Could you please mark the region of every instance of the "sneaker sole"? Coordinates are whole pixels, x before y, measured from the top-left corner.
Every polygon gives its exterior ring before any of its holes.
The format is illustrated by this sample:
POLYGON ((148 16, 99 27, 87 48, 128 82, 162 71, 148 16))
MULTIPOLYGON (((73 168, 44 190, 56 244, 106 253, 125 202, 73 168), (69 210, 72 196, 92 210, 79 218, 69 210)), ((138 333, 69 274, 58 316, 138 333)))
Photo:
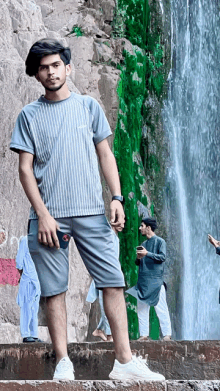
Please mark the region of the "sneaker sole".
POLYGON ((64 378, 53 378, 54 381, 72 381, 76 379, 74 378, 75 379, 64 378))
POLYGON ((145 378, 133 375, 127 376, 120 374, 114 374, 110 373, 109 375, 109 379, 114 380, 128 380, 145 381, 156 381, 161 382, 166 380, 165 378, 161 379, 151 378, 152 377, 146 378, 145 376, 145 378))

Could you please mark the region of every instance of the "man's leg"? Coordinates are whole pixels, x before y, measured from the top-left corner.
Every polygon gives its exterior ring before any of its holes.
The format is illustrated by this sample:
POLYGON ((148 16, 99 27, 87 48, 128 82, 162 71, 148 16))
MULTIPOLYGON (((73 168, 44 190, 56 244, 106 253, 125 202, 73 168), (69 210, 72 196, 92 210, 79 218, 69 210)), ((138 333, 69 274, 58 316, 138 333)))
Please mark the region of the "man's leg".
POLYGON ((139 325, 139 329, 140 337, 149 337, 149 316, 150 306, 146 303, 142 301, 138 300, 137 301, 137 312, 139 325))
POLYGON ((111 329, 114 342, 115 346, 115 352, 116 358, 119 362, 123 364, 129 362, 132 357, 131 348, 130 350, 128 331, 127 315, 125 301, 124 297, 123 288, 103 288, 103 297, 105 312, 110 324, 111 329))
POLYGON ((32 304, 32 308, 31 306, 32 312, 32 318, 30 324, 30 336, 36 338, 38 338, 38 316, 39 306, 39 302, 38 297, 32 304))
POLYGON ((31 312, 31 303, 27 301, 26 297, 22 306, 20 309, 20 329, 22 337, 23 338, 31 337, 30 336, 30 330, 31 312))
POLYGON ((164 285, 162 285, 160 293, 159 301, 157 305, 155 306, 155 310, 159 319, 160 326, 161 330, 163 336, 171 336, 172 331, 171 330, 171 324, 169 312, 166 300, 166 293, 164 285))
MULTIPOLYGON (((103 295, 103 291, 101 290, 99 290, 99 302, 101 314, 102 324, 102 328, 101 328, 105 333, 107 335, 111 335, 111 331, 109 323, 106 315, 104 310, 103 295)), ((100 328, 99 326, 96 328, 100 328)), ((101 324, 101 321, 100 322, 101 324)))
POLYGON ((67 348, 67 321, 66 304, 65 300, 66 292, 65 292, 58 295, 49 297, 46 298, 47 308, 47 321, 50 334, 54 349, 56 353, 56 359, 58 363, 63 357, 68 357, 67 348))

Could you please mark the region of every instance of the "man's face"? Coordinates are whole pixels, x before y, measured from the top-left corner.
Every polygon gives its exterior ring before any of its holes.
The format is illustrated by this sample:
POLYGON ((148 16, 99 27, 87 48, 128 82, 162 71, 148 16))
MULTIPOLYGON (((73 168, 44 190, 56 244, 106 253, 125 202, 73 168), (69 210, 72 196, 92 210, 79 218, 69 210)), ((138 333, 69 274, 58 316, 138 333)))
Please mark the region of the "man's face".
POLYGON ((40 62, 40 64, 36 78, 43 85, 46 90, 53 91, 57 91, 65 84, 66 80, 66 76, 70 74, 71 70, 71 66, 69 65, 65 65, 63 61, 61 59, 59 54, 51 54, 53 55, 48 55, 42 58, 40 62))
POLYGON ((139 228, 140 231, 142 235, 146 235, 148 231, 148 227, 142 222, 139 228))

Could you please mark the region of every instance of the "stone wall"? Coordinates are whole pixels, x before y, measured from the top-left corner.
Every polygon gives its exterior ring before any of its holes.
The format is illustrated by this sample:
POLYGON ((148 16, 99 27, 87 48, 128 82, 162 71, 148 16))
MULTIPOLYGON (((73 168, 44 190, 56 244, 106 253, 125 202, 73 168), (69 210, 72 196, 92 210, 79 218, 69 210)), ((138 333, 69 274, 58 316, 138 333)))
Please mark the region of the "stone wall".
MULTIPOLYGON (((0 158, 0 260, 3 264, 5 259, 15 259, 20 238, 26 234, 29 209, 29 205, 19 181, 18 172, 18 156, 9 150, 10 139, 16 118, 23 106, 36 99, 44 92, 41 86, 34 78, 26 77, 24 64, 29 48, 35 41, 44 37, 56 38, 70 46, 72 53, 72 66, 73 70, 68 82, 70 90, 83 94, 88 94, 97 99, 102 106, 110 123, 112 130, 114 130, 117 116, 118 105, 116 89, 120 72, 113 66, 121 58, 121 41, 115 42, 110 38, 111 28, 110 23, 113 17, 115 1, 91 1, 83 2, 79 0, 55 0, 49 1, 35 0, 7 0, 0 3, 0 82, 2 98, 0 102, 0 133, 1 137, 0 158), (73 30, 74 25, 83 33, 80 37, 73 30)), ((73 241, 70 245, 70 276, 69 291, 67 297, 68 319, 68 335, 69 341, 84 341, 87 334, 90 304, 84 302, 90 282, 90 278, 82 262, 73 241)), ((13 286, 6 281, 0 287, 0 342, 19 342, 21 339, 19 331, 19 308, 16 303, 17 285, 13 286)), ((45 341, 49 341, 43 310, 39 312, 40 335, 45 341)), ((108 188, 103 184, 105 201, 107 207, 109 198, 108 188)))

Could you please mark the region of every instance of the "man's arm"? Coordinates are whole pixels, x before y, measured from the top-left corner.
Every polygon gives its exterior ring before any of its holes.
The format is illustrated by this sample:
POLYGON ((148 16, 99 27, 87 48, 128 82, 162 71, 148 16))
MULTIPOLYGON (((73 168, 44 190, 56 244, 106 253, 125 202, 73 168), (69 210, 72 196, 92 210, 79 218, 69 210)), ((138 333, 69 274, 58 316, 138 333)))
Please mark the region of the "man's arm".
POLYGON ((29 200, 31 204, 36 212, 38 216, 38 240, 43 244, 48 245, 51 247, 55 246, 59 249, 59 241, 56 232, 59 226, 53 217, 52 217, 44 204, 42 199, 40 195, 36 180, 33 173, 33 161, 34 157, 31 153, 20 151, 19 156, 19 173, 20 181, 29 200))
POLYGON ((144 248, 141 250, 137 250, 137 258, 140 259, 141 259, 146 256, 151 259, 156 263, 161 263, 165 261, 166 259, 166 245, 165 241, 162 241, 159 248, 158 253, 153 253, 148 251, 144 248))
POLYGON ((166 245, 165 241, 162 241, 159 247, 158 252, 159 253, 153 253, 148 251, 147 256, 152 259, 155 263, 160 263, 165 262, 166 258, 166 245))
MULTIPOLYGON (((96 144, 96 149, 99 159, 101 168, 106 181, 110 189, 112 196, 117 195, 121 195, 121 190, 119 176, 115 158, 109 146, 107 139, 103 139, 100 143, 96 144)), ((121 232, 124 227, 125 217, 123 207, 120 201, 115 200, 110 203, 110 209, 111 215, 110 220, 112 227, 121 232)))

